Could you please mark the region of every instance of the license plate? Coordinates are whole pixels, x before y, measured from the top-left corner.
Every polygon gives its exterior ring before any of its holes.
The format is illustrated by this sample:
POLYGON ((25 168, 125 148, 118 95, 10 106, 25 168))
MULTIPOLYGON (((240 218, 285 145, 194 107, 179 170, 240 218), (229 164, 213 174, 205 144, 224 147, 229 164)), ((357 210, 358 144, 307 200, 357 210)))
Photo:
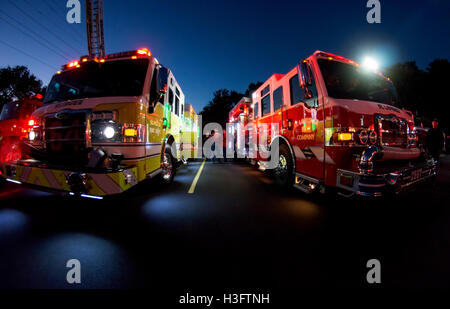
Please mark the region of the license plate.
POLYGON ((418 169, 411 172, 411 181, 415 181, 421 178, 422 176, 422 169, 418 169))

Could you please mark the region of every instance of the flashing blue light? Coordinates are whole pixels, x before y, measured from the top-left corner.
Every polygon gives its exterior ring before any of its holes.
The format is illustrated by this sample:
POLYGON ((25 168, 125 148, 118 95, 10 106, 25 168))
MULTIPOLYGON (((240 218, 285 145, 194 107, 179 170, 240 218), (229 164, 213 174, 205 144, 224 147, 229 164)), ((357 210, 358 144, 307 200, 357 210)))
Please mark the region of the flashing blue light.
POLYGON ((22 183, 22 182, 15 180, 7 178, 6 181, 17 184, 21 185, 22 183))
POLYGON ((103 199, 103 197, 97 196, 95 196, 83 194, 79 195, 82 197, 101 200, 103 199))

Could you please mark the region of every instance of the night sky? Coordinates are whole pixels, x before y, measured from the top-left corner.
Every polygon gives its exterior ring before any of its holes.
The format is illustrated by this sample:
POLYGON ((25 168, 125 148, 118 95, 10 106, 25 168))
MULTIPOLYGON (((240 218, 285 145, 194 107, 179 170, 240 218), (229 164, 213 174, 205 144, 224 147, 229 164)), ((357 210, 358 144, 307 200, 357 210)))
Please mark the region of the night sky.
MULTIPOLYGON (((316 50, 327 51, 360 61, 367 54, 378 59, 383 67, 401 61, 415 60, 421 68, 425 69, 428 63, 436 58, 450 58, 450 0, 394 1, 381 0, 382 24, 367 24, 366 19, 366 0, 338 1, 286 1, 220 0, 198 1, 104 0, 105 10, 105 32, 106 52, 111 53, 148 47, 161 63, 173 70, 187 97, 187 102, 192 104, 198 113, 212 97, 213 90, 226 88, 244 92, 250 82, 266 80, 272 73, 286 73, 301 59, 308 56, 316 50)), ((81 1, 83 14, 82 24, 69 25, 66 21, 66 0, 0 0, 0 66, 27 65, 34 74, 47 83, 60 66, 87 53, 84 11, 84 1, 81 1)))

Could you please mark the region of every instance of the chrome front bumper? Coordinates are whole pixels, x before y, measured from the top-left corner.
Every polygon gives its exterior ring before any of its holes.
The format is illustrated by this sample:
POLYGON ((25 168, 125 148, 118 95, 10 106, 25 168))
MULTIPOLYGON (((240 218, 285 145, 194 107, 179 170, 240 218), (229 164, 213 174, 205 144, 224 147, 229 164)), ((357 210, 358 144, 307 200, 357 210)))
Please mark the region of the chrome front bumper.
POLYGON ((437 175, 437 166, 435 160, 429 160, 428 162, 418 163, 413 163, 397 168, 385 168, 375 169, 371 172, 355 172, 346 170, 338 169, 337 174, 337 187, 352 193, 363 196, 378 197, 385 195, 387 193, 398 193, 410 186, 415 185, 437 175))

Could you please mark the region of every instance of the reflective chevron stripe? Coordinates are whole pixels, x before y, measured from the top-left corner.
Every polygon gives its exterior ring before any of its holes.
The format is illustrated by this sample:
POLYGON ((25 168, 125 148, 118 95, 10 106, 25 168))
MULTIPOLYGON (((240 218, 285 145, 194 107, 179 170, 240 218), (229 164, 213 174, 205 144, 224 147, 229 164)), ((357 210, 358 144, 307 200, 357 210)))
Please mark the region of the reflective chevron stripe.
MULTIPOLYGON (((122 193, 135 185, 146 176, 146 175, 139 176, 138 167, 134 167, 117 172, 107 173, 86 173, 87 177, 87 194, 97 196, 102 196, 122 193)), ((73 172, 69 171, 52 169, 46 169, 42 168, 11 164, 5 164, 5 171, 10 170, 15 170, 13 175, 5 174, 8 178, 26 184, 34 185, 53 190, 70 192, 70 188, 65 178, 73 172)), ((159 167, 159 157, 157 157, 158 164, 154 164, 159 167)))
POLYGON ((302 160, 306 160, 315 158, 320 161, 323 162, 325 159, 325 163, 330 164, 335 164, 334 160, 330 157, 326 151, 324 151, 324 148, 320 146, 312 146, 302 149, 296 145, 293 148, 293 149, 296 159, 302 160))

